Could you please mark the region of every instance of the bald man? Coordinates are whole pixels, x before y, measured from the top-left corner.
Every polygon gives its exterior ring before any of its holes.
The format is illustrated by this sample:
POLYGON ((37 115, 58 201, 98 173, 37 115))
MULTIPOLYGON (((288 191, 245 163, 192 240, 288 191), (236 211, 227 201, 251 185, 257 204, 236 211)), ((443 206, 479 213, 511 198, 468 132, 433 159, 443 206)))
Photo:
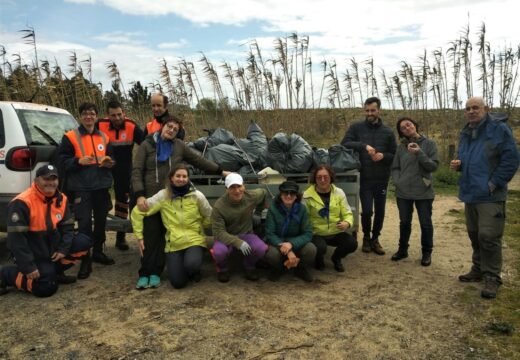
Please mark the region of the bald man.
POLYGON ((502 281, 500 276, 502 268, 502 239, 505 223, 505 205, 507 194, 507 185, 517 171, 519 164, 519 154, 511 130, 504 122, 494 119, 488 112, 488 107, 481 97, 472 97, 467 100, 465 110, 465 116, 468 122, 461 132, 457 159, 451 161, 450 166, 453 170, 461 171, 461 176, 459 182, 459 199, 465 203, 466 226, 473 250, 471 270, 466 274, 458 276, 461 282, 479 282, 484 280, 484 286, 481 292, 481 296, 488 299, 495 298, 502 281))
MULTIPOLYGON (((158 93, 151 96, 151 105, 154 117, 146 125, 144 129, 144 136, 148 135, 160 130, 163 122, 170 117, 167 106, 168 106, 168 98, 165 94, 158 93)), ((185 132, 182 127, 177 134, 176 137, 180 139, 180 140, 184 140, 185 132)))

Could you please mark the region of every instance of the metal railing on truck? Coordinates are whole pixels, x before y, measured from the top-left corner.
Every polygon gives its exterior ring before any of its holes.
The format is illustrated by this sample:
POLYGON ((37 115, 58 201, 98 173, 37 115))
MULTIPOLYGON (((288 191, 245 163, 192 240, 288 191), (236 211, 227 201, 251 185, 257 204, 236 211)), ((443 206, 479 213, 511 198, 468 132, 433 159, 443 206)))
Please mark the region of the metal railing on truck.
MULTIPOLYGON (((285 179, 295 181, 299 186, 301 192, 305 191, 310 185, 309 180, 310 173, 297 173, 293 174, 277 174, 255 175, 243 175, 246 188, 251 189, 262 188, 267 189, 269 194, 268 198, 270 202, 278 193, 278 186, 285 179)), ((351 170, 349 171, 336 174, 336 180, 334 184, 344 191, 354 216, 354 223, 351 229, 352 232, 357 233, 359 226, 359 170, 351 170)), ((210 175, 191 175, 190 178, 194 186, 205 195, 212 206, 216 200, 225 193, 224 179, 220 176, 210 175)), ((106 231, 117 231, 132 232, 131 224, 129 220, 123 220, 110 215, 106 227, 106 231)))

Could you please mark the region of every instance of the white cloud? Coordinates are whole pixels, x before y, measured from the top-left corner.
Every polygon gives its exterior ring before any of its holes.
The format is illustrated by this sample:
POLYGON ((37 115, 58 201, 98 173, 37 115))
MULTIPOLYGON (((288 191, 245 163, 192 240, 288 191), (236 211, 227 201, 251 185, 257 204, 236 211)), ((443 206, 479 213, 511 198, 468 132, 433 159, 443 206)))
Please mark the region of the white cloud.
POLYGON ((143 41, 135 38, 142 38, 145 34, 141 32, 131 32, 116 31, 109 33, 105 33, 98 35, 94 36, 93 39, 98 41, 110 43, 140 43, 143 41))
POLYGON ((68 3, 85 4, 94 4, 98 1, 94 0, 63 0, 68 3))
POLYGON ((186 47, 187 44, 188 46, 188 41, 185 39, 180 39, 179 41, 175 42, 162 43, 158 44, 158 48, 161 49, 176 49, 186 47))

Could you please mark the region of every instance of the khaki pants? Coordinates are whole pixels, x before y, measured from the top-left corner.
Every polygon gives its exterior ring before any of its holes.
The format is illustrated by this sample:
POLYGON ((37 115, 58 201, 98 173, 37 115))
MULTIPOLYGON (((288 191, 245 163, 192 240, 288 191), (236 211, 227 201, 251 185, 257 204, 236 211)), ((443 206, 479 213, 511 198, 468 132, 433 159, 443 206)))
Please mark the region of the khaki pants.
POLYGON ((472 260, 473 264, 473 270, 484 275, 490 275, 500 279, 500 275, 502 267, 502 239, 505 223, 505 202, 495 202, 493 203, 485 203, 465 204, 465 213, 467 230, 473 250, 472 260))

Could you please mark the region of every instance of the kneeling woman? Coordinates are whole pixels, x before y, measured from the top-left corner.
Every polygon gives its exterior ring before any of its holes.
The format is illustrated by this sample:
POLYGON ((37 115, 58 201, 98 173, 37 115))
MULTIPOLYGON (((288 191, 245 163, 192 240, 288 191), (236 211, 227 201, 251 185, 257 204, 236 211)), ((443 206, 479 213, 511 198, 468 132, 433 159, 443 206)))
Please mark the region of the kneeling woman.
POLYGON ((269 245, 268 251, 265 256, 266 261, 271 265, 273 269, 269 278, 273 281, 277 280, 281 274, 284 266, 287 268, 295 267, 295 275, 308 282, 313 281, 312 277, 307 270, 307 266, 314 261, 316 253, 315 245, 311 243, 312 235, 312 227, 310 223, 306 208, 301 203, 302 195, 297 184, 291 181, 286 181, 279 186, 279 194, 271 205, 267 214, 265 229, 266 231, 266 240, 269 245))
POLYGON ((169 279, 174 288, 184 288, 190 278, 196 282, 200 280, 200 271, 204 251, 207 246, 203 227, 209 227, 212 208, 203 194, 191 186, 186 165, 178 164, 168 175, 169 183, 166 188, 146 200, 149 210, 145 212, 140 211, 136 206, 133 210, 131 218, 135 236, 141 242, 143 238, 143 218, 154 214, 160 211, 161 217, 166 229, 166 243, 165 247, 166 263, 169 279))
POLYGON ((337 247, 331 257, 335 270, 339 272, 345 272, 341 259, 350 253, 354 252, 357 248, 357 240, 351 235, 345 231, 353 225, 353 214, 348 203, 344 191, 333 184, 335 180, 335 173, 331 167, 327 165, 319 165, 312 174, 310 180, 312 185, 304 192, 303 196, 305 204, 309 213, 310 220, 313 228, 313 237, 312 241, 315 245, 317 249, 315 264, 316 269, 323 270, 325 266, 324 257, 327 249, 327 245, 337 247))

